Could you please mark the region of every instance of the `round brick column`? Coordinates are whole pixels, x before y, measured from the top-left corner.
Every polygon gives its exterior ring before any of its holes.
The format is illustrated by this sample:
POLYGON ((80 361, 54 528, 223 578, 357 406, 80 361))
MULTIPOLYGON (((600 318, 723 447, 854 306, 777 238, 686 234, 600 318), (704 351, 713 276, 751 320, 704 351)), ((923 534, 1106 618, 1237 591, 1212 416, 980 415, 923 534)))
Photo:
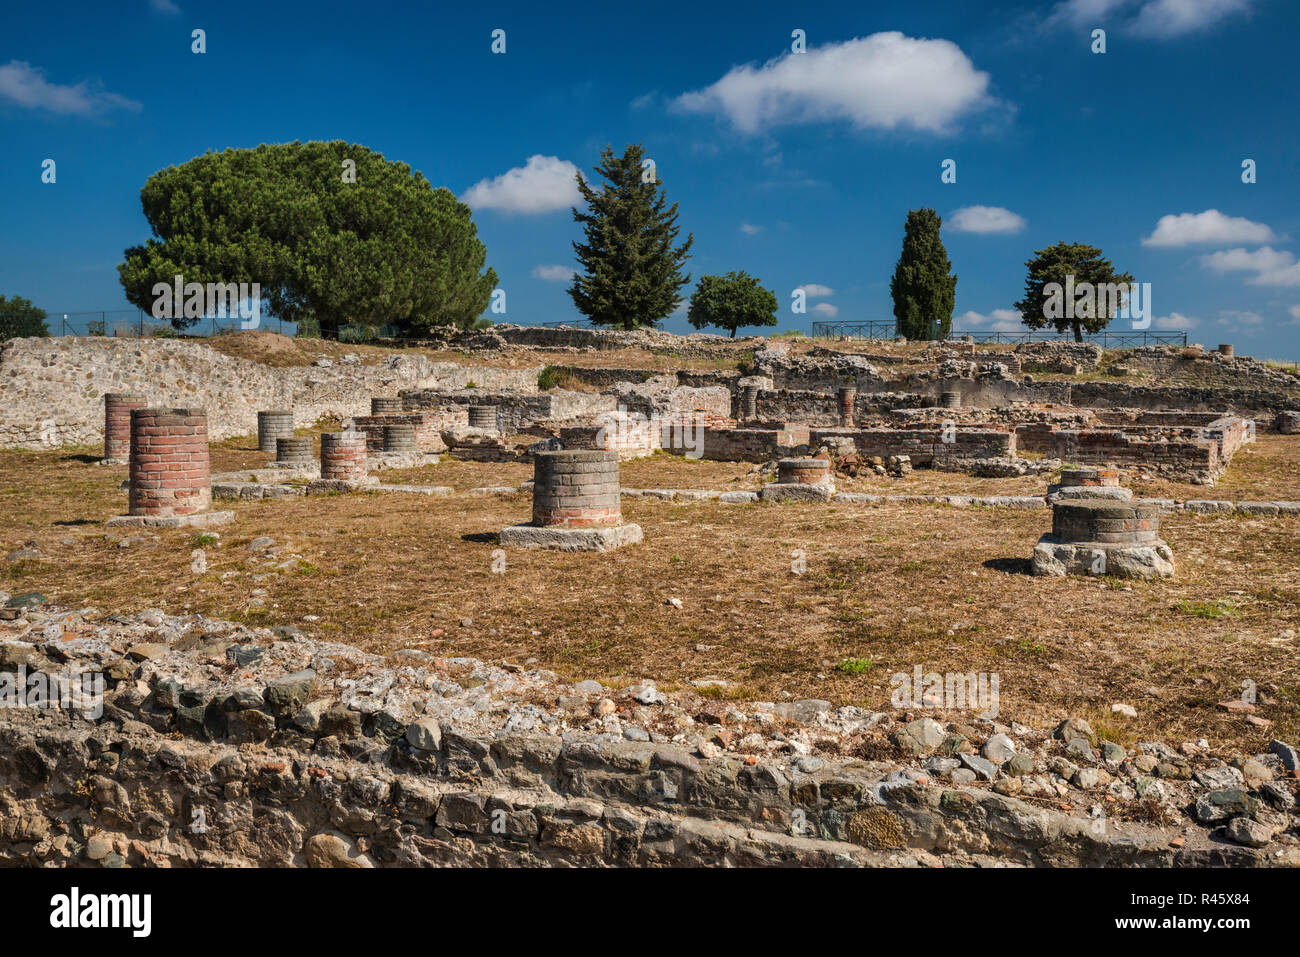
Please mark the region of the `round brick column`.
POLYGON ((339 481, 362 481, 367 475, 366 455, 366 441, 364 433, 324 433, 321 437, 321 479, 339 481))
POLYGON ((1159 541, 1159 506, 1151 503, 1084 499, 1057 502, 1053 507, 1053 535, 1062 542, 1140 545, 1159 541))
POLYGON ((945 391, 941 393, 940 404, 943 408, 957 409, 962 407, 960 391, 945 391))
POLYGON ((748 420, 756 419, 758 415, 758 408, 757 403, 760 390, 759 386, 751 386, 747 385, 742 389, 741 404, 742 418, 748 420))
POLYGON ((536 453, 534 457, 533 520, 534 525, 581 528, 621 524, 619 468, 617 452, 597 450, 567 450, 536 453))
POLYGON ((820 458, 792 458, 778 460, 778 484, 826 484, 832 482, 830 461, 820 458))
POLYGON ((468 423, 471 428, 487 431, 497 431, 498 425, 497 406, 468 406, 468 423))
POLYGON ((854 387, 841 387, 837 393, 837 401, 839 424, 843 427, 852 427, 854 420, 854 408, 858 390, 854 387))
POLYGON ((383 426, 382 443, 382 451, 387 452, 417 452, 416 428, 414 424, 392 424, 383 426))
POLYGON ((404 411, 402 398, 380 397, 372 397, 371 402, 371 416, 402 413, 404 411))
POLYGON ((292 411, 261 411, 257 412, 258 420, 258 431, 259 449, 263 452, 275 453, 277 449, 276 440, 282 437, 292 437, 294 428, 292 411))
POLYGON ((1119 487, 1119 471, 1115 468, 1089 468, 1062 469, 1059 485, 1063 487, 1119 487))
POLYGON ((1218 347, 1218 352, 1225 357, 1234 357, 1234 346, 1231 344, 1220 344, 1218 347))
POLYGON ((276 438, 276 462, 281 464, 295 466, 311 466, 314 462, 313 441, 310 436, 297 437, 293 436, 276 438))
POLYGON ((131 439, 131 414, 134 410, 147 407, 147 400, 144 395, 133 393, 109 393, 104 395, 105 407, 105 432, 104 459, 113 462, 126 462, 129 458, 131 439))
POLYGON ((211 495, 207 419, 206 413, 200 409, 142 408, 131 412, 130 479, 130 514, 149 516, 183 516, 205 511, 211 504, 211 495))

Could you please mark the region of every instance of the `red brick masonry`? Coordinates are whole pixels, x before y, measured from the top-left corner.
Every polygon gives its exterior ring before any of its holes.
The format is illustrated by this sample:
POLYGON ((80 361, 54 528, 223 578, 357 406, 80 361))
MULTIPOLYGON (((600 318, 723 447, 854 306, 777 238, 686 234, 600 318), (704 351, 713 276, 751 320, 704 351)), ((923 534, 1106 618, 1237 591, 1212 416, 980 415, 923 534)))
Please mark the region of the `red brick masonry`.
POLYGON ((622 520, 620 502, 619 467, 617 452, 585 449, 537 453, 534 458, 533 521, 534 525, 587 528, 621 524, 622 520))
POLYGON ((131 430, 131 411, 148 406, 145 395, 132 393, 109 393, 104 395, 105 403, 105 435, 104 456, 105 460, 124 461, 129 457, 131 430))
POLYGON ((211 494, 207 414, 201 409, 142 408, 131 411, 130 458, 130 514, 150 516, 184 516, 204 511, 211 505, 211 494))
POLYGON ((324 433, 321 437, 321 480, 362 481, 367 475, 366 451, 366 436, 361 433, 324 433))

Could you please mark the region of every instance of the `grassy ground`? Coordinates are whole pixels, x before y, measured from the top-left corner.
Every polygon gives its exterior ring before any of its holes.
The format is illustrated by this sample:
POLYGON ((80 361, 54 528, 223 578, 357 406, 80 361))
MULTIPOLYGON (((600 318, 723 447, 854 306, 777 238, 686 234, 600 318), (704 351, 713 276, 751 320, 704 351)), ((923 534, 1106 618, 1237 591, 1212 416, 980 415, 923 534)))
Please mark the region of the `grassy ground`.
MULTIPOLYGON (((509 551, 503 573, 492 572, 496 531, 529 516, 529 496, 424 498, 371 494, 232 504, 237 519, 214 544, 185 531, 106 531, 101 522, 125 510, 124 470, 90 465, 95 452, 0 452, 0 551, 35 543, 42 558, 0 563, 0 589, 13 593, 36 590, 63 604, 98 607, 105 615, 151 607, 204 613, 262 624, 298 624, 319 635, 382 652, 407 647, 550 667, 568 676, 624 683, 650 676, 668 687, 710 677, 732 682, 721 696, 769 700, 788 695, 881 707, 888 702, 891 673, 992 671, 1000 675, 1001 718, 1041 722, 1079 713, 1119 741, 1196 739, 1260 750, 1271 735, 1300 738, 1300 671, 1294 631, 1300 626, 1300 519, 1170 516, 1161 526, 1180 563, 1176 580, 1152 584, 1038 579, 1026 574, 1028 556, 1047 523, 1047 513, 915 506, 732 506, 625 500, 625 516, 645 529, 646 543, 605 555, 509 551), (1261 714, 1277 723, 1268 733, 1215 709, 1247 680, 1257 684, 1261 714), (1108 706, 1121 700, 1138 708, 1137 720, 1113 717, 1108 706), (248 544, 261 535, 277 540, 277 554, 250 551, 248 544), (205 550, 206 572, 193 571, 194 548, 205 550)), ((660 487, 723 487, 720 479, 749 467, 660 457, 626 465, 624 483, 660 487)), ((527 467, 448 462, 428 470, 427 479, 457 488, 512 483, 528 475, 527 467)), ((214 450, 214 458, 256 455, 234 441, 214 450)), ((913 485, 939 478, 916 472, 913 485)))

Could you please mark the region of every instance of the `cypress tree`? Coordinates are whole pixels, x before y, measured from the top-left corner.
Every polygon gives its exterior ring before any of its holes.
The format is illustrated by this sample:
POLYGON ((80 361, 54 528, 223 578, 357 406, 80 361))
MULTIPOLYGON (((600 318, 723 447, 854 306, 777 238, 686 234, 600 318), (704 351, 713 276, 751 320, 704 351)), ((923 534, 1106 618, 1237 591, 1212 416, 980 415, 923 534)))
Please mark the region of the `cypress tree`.
POLYGON ((691 234, 681 246, 673 247, 679 232, 677 203, 668 206, 658 178, 642 168, 644 150, 639 144, 629 144, 620 158, 606 145, 596 171, 606 182, 598 193, 579 175, 576 183, 587 205, 586 211, 572 210, 575 221, 583 225, 585 241, 572 243, 582 268, 568 291, 577 309, 596 324, 631 329, 654 324, 671 314, 683 300, 681 290, 691 279, 680 272, 694 240, 691 234))
POLYGON ((898 334, 911 339, 946 339, 951 329, 957 277, 951 274, 951 264, 940 236, 941 218, 932 208, 908 211, 902 248, 890 286, 898 334))

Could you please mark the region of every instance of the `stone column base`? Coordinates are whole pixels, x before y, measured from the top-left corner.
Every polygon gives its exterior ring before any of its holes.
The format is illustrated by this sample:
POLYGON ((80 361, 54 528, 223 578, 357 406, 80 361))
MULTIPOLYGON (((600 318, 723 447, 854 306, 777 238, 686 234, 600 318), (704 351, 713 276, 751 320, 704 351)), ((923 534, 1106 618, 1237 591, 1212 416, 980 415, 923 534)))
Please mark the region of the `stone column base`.
POLYGON ((524 548, 544 548, 563 551, 605 551, 642 542, 643 534, 639 525, 633 524, 591 528, 568 528, 556 526, 541 526, 530 524, 521 524, 508 527, 500 532, 500 544, 505 547, 524 548))
POLYGON ((105 525, 110 527, 139 526, 166 528, 195 527, 206 527, 224 524, 234 521, 234 511, 206 511, 185 515, 161 516, 139 515, 124 515, 112 517, 106 521, 105 525))
POLYGON ((335 492, 345 493, 371 489, 379 484, 379 478, 367 475, 365 478, 357 480, 329 479, 315 479, 307 485, 307 495, 335 492))
POLYGON ((1080 543, 1063 542, 1048 533, 1042 537, 1036 546, 1031 561, 1033 574, 1039 576, 1063 576, 1071 574, 1091 576, 1107 576, 1148 580, 1168 578, 1175 574, 1175 566, 1172 551, 1162 540, 1138 544, 1080 543))
POLYGON ((835 492, 834 484, 825 483, 770 483, 762 487, 759 494, 762 501, 776 502, 797 501, 808 501, 825 502, 830 501, 835 492))

